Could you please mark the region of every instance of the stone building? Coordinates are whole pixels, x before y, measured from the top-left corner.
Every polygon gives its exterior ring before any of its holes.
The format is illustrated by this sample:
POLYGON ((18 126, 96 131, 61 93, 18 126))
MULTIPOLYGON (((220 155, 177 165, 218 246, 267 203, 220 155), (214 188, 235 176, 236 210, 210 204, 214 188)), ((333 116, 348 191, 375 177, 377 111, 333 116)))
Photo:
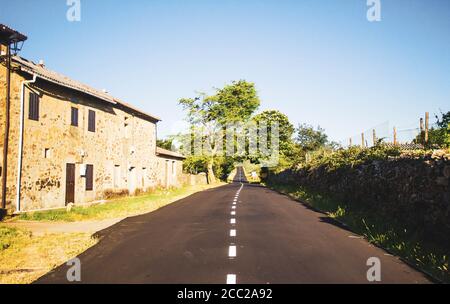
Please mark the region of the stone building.
MULTIPOLYGON (((130 193, 159 186, 171 187, 179 185, 182 171, 181 162, 183 158, 180 154, 156 148, 156 129, 159 118, 135 108, 103 91, 97 90, 48 69, 42 64, 37 64, 15 55, 12 59, 9 145, 7 153, 7 209, 13 211, 23 211, 63 207, 70 203, 80 204, 102 199, 106 191, 127 189, 130 193)), ((3 62, 0 66, 0 119, 2 127, 0 131, 0 151, 3 151, 6 91, 5 86, 6 69, 3 62)), ((0 165, 4 157, 0 152, 0 165)))

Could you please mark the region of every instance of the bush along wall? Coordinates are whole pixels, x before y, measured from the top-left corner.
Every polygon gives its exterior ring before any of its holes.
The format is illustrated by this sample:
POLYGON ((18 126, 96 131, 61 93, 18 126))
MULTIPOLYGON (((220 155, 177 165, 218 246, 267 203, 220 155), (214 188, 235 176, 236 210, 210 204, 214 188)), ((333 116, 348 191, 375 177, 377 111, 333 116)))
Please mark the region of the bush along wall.
POLYGON ((370 149, 352 148, 348 150, 337 151, 330 155, 313 160, 311 164, 295 169, 288 169, 277 174, 269 173, 266 180, 267 184, 285 184, 306 188, 311 191, 324 194, 338 201, 347 211, 370 216, 381 220, 387 225, 402 229, 423 239, 432 244, 439 244, 440 248, 450 251, 450 154, 446 151, 401 153, 381 147, 377 147, 370 149))

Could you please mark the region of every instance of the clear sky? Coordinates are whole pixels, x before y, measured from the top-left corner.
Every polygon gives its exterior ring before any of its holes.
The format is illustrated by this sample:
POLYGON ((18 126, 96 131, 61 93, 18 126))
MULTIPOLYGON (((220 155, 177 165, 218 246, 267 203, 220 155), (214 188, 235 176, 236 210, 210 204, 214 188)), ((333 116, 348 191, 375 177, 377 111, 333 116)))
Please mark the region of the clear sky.
POLYGON ((159 135, 170 134, 179 120, 183 120, 183 113, 176 101, 182 97, 193 97, 196 91, 207 91, 214 87, 220 87, 233 80, 245 79, 256 83, 262 102, 261 109, 278 109, 288 115, 293 123, 320 124, 334 140, 341 140, 386 121, 398 126, 413 125, 425 111, 436 113, 450 110, 450 0, 381 0, 381 22, 368 22, 366 0, 297 0, 293 1, 237 0, 81 0, 81 22, 68 22, 66 0, 0 0, 0 21, 29 36, 21 55, 35 61, 44 59, 48 67, 99 89, 107 89, 111 94, 164 119, 159 128, 159 135))

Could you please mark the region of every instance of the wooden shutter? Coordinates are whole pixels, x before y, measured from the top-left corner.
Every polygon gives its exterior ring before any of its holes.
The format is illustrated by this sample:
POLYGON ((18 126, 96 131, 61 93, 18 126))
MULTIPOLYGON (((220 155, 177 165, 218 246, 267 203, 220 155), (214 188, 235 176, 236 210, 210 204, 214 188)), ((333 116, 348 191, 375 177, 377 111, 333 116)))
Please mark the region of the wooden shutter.
POLYGON ((39 119, 39 96, 36 94, 32 92, 30 92, 29 95, 29 119, 32 120, 38 121, 39 119))
POLYGON ((89 110, 88 117, 88 131, 93 132, 95 132, 96 124, 95 117, 96 115, 95 111, 91 110, 89 110))
POLYGON ((73 107, 71 109, 71 125, 74 126, 78 126, 78 109, 73 107))
POLYGON ((93 172, 94 168, 93 165, 86 165, 86 190, 89 191, 93 190, 93 172))

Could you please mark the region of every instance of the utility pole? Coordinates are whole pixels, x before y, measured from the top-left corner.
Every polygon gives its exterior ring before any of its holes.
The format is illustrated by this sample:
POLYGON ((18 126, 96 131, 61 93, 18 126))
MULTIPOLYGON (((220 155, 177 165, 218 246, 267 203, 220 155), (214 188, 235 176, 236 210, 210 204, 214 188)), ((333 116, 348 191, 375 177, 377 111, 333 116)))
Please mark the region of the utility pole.
POLYGON ((6 198, 7 190, 8 152, 9 141, 10 121, 10 102, 11 80, 11 57, 21 50, 24 42, 28 39, 26 36, 0 23, 0 45, 6 46, 6 55, 5 59, 6 71, 6 86, 5 119, 4 123, 5 127, 3 142, 3 149, 2 174, 1 178, 2 182, 1 187, 1 212, 6 208, 7 196, 6 198))
POLYGON ((425 143, 428 143, 429 137, 429 112, 426 112, 425 115, 425 143))
POLYGON ((397 145, 397 130, 395 126, 393 129, 393 141, 394 145, 397 145))

